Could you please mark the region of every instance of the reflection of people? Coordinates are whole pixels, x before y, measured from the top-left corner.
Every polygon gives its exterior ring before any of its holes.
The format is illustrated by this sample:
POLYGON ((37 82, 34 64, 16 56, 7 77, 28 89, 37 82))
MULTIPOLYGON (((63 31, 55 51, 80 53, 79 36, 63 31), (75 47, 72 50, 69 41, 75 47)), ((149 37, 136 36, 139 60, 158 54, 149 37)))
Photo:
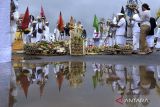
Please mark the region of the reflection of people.
POLYGON ((14 104, 16 100, 15 96, 16 98, 17 96, 17 90, 16 77, 14 69, 11 70, 11 74, 10 87, 9 100, 9 107, 13 107, 14 104))
POLYGON ((92 64, 93 68, 93 71, 96 72, 100 72, 100 65, 101 64, 96 63, 92 64))
POLYGON ((154 66, 142 66, 138 67, 140 68, 140 85, 142 92, 141 90, 141 94, 148 95, 149 94, 149 90, 152 89, 154 89, 156 86, 156 80, 154 76, 155 68, 154 66))
POLYGON ((133 93, 134 94, 139 94, 140 90, 139 89, 139 84, 140 80, 139 71, 139 67, 134 65, 133 68, 132 73, 132 77, 131 90, 134 90, 132 91, 133 93))
POLYGON ((126 87, 126 81, 125 70, 125 66, 123 65, 117 64, 119 65, 115 65, 115 71, 116 75, 120 78, 119 79, 117 82, 119 87, 118 87, 121 94, 123 94, 126 87))
MULTIPOLYGON (((140 73, 140 84, 141 94, 141 98, 147 98, 148 100, 148 96, 149 94, 151 89, 155 89, 157 86, 158 88, 156 80, 154 76, 155 71, 155 67, 153 66, 141 66, 139 67, 140 73)), ((145 102, 141 104, 145 105, 147 105, 150 103, 148 102, 145 102)))

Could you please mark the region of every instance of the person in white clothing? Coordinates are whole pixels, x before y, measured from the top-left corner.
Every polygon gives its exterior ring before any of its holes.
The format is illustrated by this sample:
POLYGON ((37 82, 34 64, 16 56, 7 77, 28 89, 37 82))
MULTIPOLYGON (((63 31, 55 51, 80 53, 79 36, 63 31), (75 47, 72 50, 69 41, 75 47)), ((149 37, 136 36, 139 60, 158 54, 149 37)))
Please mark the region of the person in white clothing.
POLYGON ((158 28, 155 36, 156 38, 156 43, 155 47, 156 49, 160 49, 160 25, 159 28, 158 28))
POLYGON ((44 31, 43 34, 44 32, 45 41, 50 42, 50 33, 49 24, 50 23, 46 22, 44 31))
POLYGON ((126 44, 126 40, 125 36, 126 32, 126 21, 124 17, 124 14, 120 13, 116 14, 118 15, 118 19, 119 19, 118 23, 115 25, 116 24, 111 24, 111 26, 116 27, 117 27, 115 36, 116 42, 116 44, 122 47, 124 47, 126 44))
MULTIPOLYGON (((117 28, 118 27, 111 27, 111 35, 110 33, 111 37, 110 40, 109 40, 111 44, 111 46, 114 46, 116 41, 115 40, 115 36, 117 28)), ((117 25, 118 21, 118 16, 114 16, 113 20, 112 21, 113 24, 117 25)))
POLYGON ((31 43, 31 38, 30 29, 28 28, 26 29, 25 30, 23 36, 23 43, 26 44, 31 43))
POLYGON ((56 41, 59 41, 60 39, 60 32, 58 28, 58 24, 57 26, 54 30, 54 36, 56 41))
POLYGON ((42 41, 43 29, 43 25, 42 20, 39 16, 38 18, 38 22, 36 26, 37 33, 36 38, 36 42, 38 42, 42 41))
POLYGON ((140 12, 137 10, 136 10, 139 15, 140 15, 141 19, 140 24, 141 22, 140 30, 141 28, 140 35, 140 50, 139 54, 144 55, 149 53, 149 47, 148 49, 146 38, 149 33, 151 28, 150 21, 151 14, 150 13, 150 8, 148 4, 144 3, 141 7, 142 7, 142 13, 138 13, 140 12))
POLYGON ((133 16, 133 18, 131 20, 132 31, 133 37, 133 53, 137 53, 139 48, 140 32, 140 28, 139 23, 141 19, 140 18, 138 14, 136 12, 133 16))
POLYGON ((36 27, 37 21, 33 21, 32 23, 31 30, 31 35, 32 35, 31 39, 31 43, 36 43, 36 39, 37 33, 36 27))

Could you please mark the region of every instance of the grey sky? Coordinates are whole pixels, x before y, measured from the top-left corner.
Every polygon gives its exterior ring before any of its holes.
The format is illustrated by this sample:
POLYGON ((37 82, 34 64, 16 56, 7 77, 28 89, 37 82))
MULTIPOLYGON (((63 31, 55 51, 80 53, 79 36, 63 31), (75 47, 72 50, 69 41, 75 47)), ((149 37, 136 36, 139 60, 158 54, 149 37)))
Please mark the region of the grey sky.
MULTIPOLYGON (((120 12, 122 5, 125 5, 127 0, 19 0, 19 9, 20 13, 24 13, 26 9, 27 6, 29 6, 30 13, 36 16, 39 15, 41 6, 42 4, 46 15, 46 16, 50 23, 51 28, 51 32, 53 32, 53 28, 55 27, 59 14, 60 11, 62 11, 63 17, 65 21, 65 22, 69 21, 71 15, 78 21, 80 20, 83 24, 86 29, 87 27, 87 31, 91 32, 93 28, 92 27, 93 17, 95 13, 99 18, 103 17, 107 19, 108 18, 110 18, 113 14, 114 13, 120 12)), ((152 15, 155 16, 155 13, 160 6, 160 0, 142 0, 140 1, 145 2, 149 4, 151 8, 152 15)))

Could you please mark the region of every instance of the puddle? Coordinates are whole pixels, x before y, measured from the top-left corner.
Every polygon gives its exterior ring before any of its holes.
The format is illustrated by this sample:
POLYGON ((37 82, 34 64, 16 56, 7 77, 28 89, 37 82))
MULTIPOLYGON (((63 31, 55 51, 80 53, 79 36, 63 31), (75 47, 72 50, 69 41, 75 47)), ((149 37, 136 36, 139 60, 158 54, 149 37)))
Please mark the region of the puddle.
POLYGON ((12 79, 16 77, 16 81, 11 81, 10 98, 10 107, 70 107, 141 107, 145 106, 150 107, 159 107, 160 103, 159 101, 160 95, 160 65, 137 65, 107 64, 103 64, 87 62, 79 62, 73 61, 75 62, 63 62, 41 63, 14 63, 14 67, 15 77, 13 74, 12 79))

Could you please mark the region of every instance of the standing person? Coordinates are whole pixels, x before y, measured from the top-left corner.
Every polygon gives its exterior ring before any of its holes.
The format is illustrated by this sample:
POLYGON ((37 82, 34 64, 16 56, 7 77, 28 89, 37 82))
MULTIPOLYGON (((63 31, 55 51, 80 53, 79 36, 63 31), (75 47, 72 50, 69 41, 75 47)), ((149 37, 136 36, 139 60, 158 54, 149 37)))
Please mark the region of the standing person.
POLYGON ((50 42, 50 35, 49 22, 46 22, 44 27, 44 31, 43 34, 44 32, 45 41, 50 42))
POLYGON ((60 32, 58 28, 58 24, 57 26, 54 30, 54 36, 56 41, 59 41, 60 37, 60 32))
MULTIPOLYGON (((149 33, 151 28, 150 21, 150 16, 151 18, 150 12, 150 8, 148 4, 144 3, 142 6, 142 12, 143 13, 139 14, 141 18, 141 23, 140 30, 141 28, 140 35, 140 50, 139 54, 143 55, 148 54, 148 50, 147 46, 146 37, 149 33)), ((137 12, 139 13, 138 9, 137 12)))
POLYGON ((119 20, 117 24, 111 24, 112 27, 117 27, 115 36, 116 42, 116 44, 120 46, 120 47, 124 47, 126 44, 126 40, 125 36, 126 32, 126 21, 124 17, 124 14, 120 13, 117 14, 119 20))
POLYGON ((60 33, 60 40, 64 40, 65 33, 63 28, 62 32, 61 30, 60 33))
MULTIPOLYGON (((115 39, 116 29, 118 28, 110 26, 111 28, 111 35, 110 33, 111 37, 109 39, 109 46, 114 46, 115 44, 115 39)), ((118 16, 114 16, 112 22, 110 22, 116 25, 118 22, 118 16)))
POLYGON ((28 28, 24 30, 23 39, 23 43, 26 44, 31 43, 31 38, 30 29, 28 28))
POLYGON ((17 22, 19 18, 18 5, 17 1, 11 0, 11 21, 10 19, 11 33, 12 43, 14 43, 16 36, 17 26, 17 22))
POLYGON ((70 35, 69 31, 70 33, 70 27, 69 29, 70 23, 67 23, 64 29, 65 33, 65 35, 67 38, 67 40, 70 35))
POLYGON ((37 18, 38 20, 36 27, 37 33, 36 38, 36 42, 40 42, 42 39, 43 29, 43 25, 42 21, 40 17, 37 18))
POLYGON ((37 22, 35 21, 33 21, 31 31, 32 38, 31 39, 31 43, 36 43, 37 32, 36 28, 37 22))
POLYGON ((82 25, 82 37, 86 39, 87 37, 87 33, 85 29, 84 29, 82 25))
POLYGON ((132 31, 133 37, 133 54, 137 54, 138 52, 139 47, 140 33, 140 28, 139 23, 141 19, 140 18, 138 14, 136 13, 134 13, 133 18, 131 20, 132 31))
POLYGON ((147 37, 146 36, 147 44, 149 48, 148 52, 151 53, 153 52, 154 44, 155 35, 154 37, 154 31, 157 26, 155 18, 151 17, 150 19, 151 29, 147 37))

